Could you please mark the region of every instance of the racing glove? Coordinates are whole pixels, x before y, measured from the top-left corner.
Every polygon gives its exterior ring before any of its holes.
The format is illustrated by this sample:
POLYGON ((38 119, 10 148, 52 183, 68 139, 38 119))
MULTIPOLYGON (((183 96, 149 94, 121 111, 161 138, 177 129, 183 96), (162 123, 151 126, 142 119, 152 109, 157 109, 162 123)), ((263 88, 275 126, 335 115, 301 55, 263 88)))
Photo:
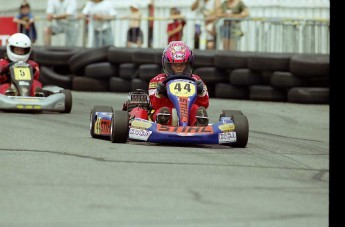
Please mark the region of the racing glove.
POLYGON ((198 95, 202 95, 204 92, 204 83, 200 80, 196 80, 197 91, 198 95))
POLYGON ((158 82, 156 89, 157 90, 157 94, 160 95, 167 95, 167 92, 166 87, 162 82, 158 82))

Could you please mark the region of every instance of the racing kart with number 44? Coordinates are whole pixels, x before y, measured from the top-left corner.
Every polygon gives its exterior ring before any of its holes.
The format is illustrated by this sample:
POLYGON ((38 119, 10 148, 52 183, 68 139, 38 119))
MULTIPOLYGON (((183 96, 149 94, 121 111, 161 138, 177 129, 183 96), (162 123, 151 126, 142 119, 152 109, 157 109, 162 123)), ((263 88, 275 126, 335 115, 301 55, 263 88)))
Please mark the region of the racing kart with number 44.
POLYGON ((172 125, 164 125, 154 122, 150 119, 151 109, 150 101, 147 92, 143 90, 139 90, 129 93, 127 103, 126 101, 127 110, 115 110, 110 106, 96 106, 91 110, 90 117, 90 133, 93 138, 110 138, 111 142, 116 143, 125 143, 129 140, 140 141, 145 141, 155 143, 165 143, 172 144, 176 143, 183 144, 220 144, 235 147, 246 148, 249 134, 249 125, 247 117, 239 110, 222 110, 219 116, 219 121, 205 126, 188 126, 190 108, 197 98, 196 85, 194 78, 186 76, 173 76, 168 78, 163 82, 167 88, 167 96, 173 103, 175 108, 172 109, 172 125))

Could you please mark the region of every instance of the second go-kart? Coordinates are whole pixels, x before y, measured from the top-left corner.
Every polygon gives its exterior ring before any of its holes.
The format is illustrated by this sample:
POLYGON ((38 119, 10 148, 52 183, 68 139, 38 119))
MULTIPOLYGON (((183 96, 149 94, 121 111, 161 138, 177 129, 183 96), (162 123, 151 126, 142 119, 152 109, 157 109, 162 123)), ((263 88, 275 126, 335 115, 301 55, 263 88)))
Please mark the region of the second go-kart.
POLYGON ((51 85, 47 85, 42 88, 42 97, 30 96, 30 92, 32 84, 33 78, 33 74, 32 69, 30 65, 24 62, 17 62, 10 65, 11 86, 13 90, 13 94, 7 95, 0 94, 0 110, 15 111, 51 111, 63 113, 70 113, 72 106, 72 95, 70 90, 66 90, 60 87, 51 85))
POLYGON ((114 143, 125 143, 129 140, 145 141, 155 143, 167 143, 171 144, 175 143, 198 144, 220 144, 243 148, 247 146, 249 131, 249 125, 247 117, 239 110, 222 110, 219 116, 219 121, 205 126, 188 126, 189 114, 190 109, 197 97, 195 80, 188 76, 173 76, 168 78, 163 82, 167 87, 167 96, 173 102, 174 106, 172 113, 172 125, 170 126, 157 123, 150 120, 150 106, 149 97, 146 91, 140 91, 130 92, 127 103, 127 110, 117 110, 113 111, 113 108, 109 106, 95 106, 91 112, 90 117, 90 132, 92 137, 108 137, 114 143))

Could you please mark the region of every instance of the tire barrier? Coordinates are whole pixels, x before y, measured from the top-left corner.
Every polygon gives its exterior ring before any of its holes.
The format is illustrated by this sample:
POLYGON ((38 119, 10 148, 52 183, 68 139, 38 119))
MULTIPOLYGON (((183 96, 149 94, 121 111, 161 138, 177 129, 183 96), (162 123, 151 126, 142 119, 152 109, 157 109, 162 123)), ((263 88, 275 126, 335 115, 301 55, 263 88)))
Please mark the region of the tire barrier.
POLYGON ((253 71, 249 69, 235 69, 234 72, 233 70, 229 76, 229 78, 230 84, 235 85, 242 86, 259 85, 264 83, 264 79, 262 74, 261 73, 257 71, 253 71))
POLYGON ((45 85, 54 85, 59 86, 65 89, 72 89, 72 83, 74 75, 72 74, 60 74, 54 71, 53 69, 46 66, 42 66, 40 71, 40 75, 39 79, 42 84, 45 85))
POLYGON ((117 76, 117 67, 113 65, 108 62, 101 62, 99 63, 92 63, 86 66, 85 69, 85 77, 88 77, 98 79, 108 79, 112 77, 117 76))
POLYGON ((33 59, 34 59, 38 62, 40 62, 40 66, 62 66, 67 65, 70 58, 79 51, 79 48, 73 48, 53 47, 48 47, 50 48, 42 49, 38 49, 34 51, 33 52, 33 59))
POLYGON ((127 92, 131 91, 131 80, 126 79, 118 77, 111 77, 109 81, 109 90, 112 92, 127 92))
POLYGON ((285 90, 278 89, 268 85, 253 85, 249 87, 249 96, 251 100, 267 101, 271 101, 284 102, 287 100, 287 94, 285 90))
MULTIPOLYGON (((195 60, 193 73, 198 75, 204 80, 208 87, 210 97, 230 99, 245 99, 265 101, 288 102, 311 104, 329 104, 329 55, 325 54, 264 53, 229 51, 208 51, 194 50, 195 60)), ((122 92, 127 92, 137 88, 146 89, 150 79, 162 72, 161 59, 163 49, 137 48, 121 48, 109 46, 100 48, 67 48, 57 47, 51 48, 35 47, 31 57, 40 64, 42 69, 41 80, 44 84, 51 84, 74 90, 122 92)), ((0 54, 4 52, 4 48, 0 48, 0 54)))
POLYGON ((83 76, 77 76, 73 78, 73 82, 72 84, 73 90, 82 91, 93 91, 97 92, 104 91, 108 91, 109 87, 109 80, 101 79, 88 78, 83 76))

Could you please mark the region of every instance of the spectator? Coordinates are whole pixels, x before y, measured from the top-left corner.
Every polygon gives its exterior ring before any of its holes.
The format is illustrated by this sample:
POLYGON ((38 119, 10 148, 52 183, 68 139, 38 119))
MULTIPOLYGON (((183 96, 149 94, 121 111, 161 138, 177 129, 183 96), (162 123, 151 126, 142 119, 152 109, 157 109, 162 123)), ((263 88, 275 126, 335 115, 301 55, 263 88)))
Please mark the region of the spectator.
POLYGON ((181 14, 179 9, 175 7, 172 7, 170 10, 170 19, 173 19, 173 22, 168 24, 167 28, 168 40, 168 44, 172 41, 178 41, 182 40, 183 34, 183 29, 186 23, 186 22, 181 14))
POLYGON ((54 35, 64 33, 65 35, 65 46, 76 46, 78 35, 78 26, 79 24, 77 20, 77 4, 76 0, 48 0, 46 12, 47 14, 48 25, 45 29, 44 34, 45 34, 45 38, 44 42, 46 46, 51 46, 51 36, 54 35))
POLYGON ((211 27, 213 27, 216 19, 216 9, 219 8, 220 4, 220 0, 195 0, 191 7, 191 10, 196 12, 194 17, 195 21, 194 47, 194 49, 200 49, 200 41, 203 40, 210 39, 210 40, 214 39, 215 31, 216 30, 211 27), (206 33, 208 33, 207 30, 214 31, 208 34, 206 33), (208 28, 206 31, 205 27, 207 24, 208 28), (205 38, 209 35, 213 35, 211 37, 205 38))
POLYGON ((29 3, 27 1, 23 1, 23 2, 20 7, 19 14, 17 14, 13 21, 19 25, 18 28, 19 26, 18 32, 21 33, 26 34, 30 39, 32 44, 34 44, 37 38, 37 34, 35 25, 34 21, 34 17, 31 12, 29 3))
POLYGON ((240 0, 225 0, 221 5, 219 12, 217 13, 219 17, 227 18, 232 19, 236 19, 234 20, 225 20, 221 30, 221 33, 223 41, 223 49, 226 50, 235 50, 236 48, 237 41, 243 36, 243 33, 241 29, 240 20, 235 20, 245 18, 249 16, 249 11, 246 5, 240 0))
POLYGON ((141 18, 141 13, 138 4, 134 3, 133 2, 130 6, 131 13, 129 16, 125 16, 121 18, 124 19, 129 19, 129 28, 127 34, 127 47, 132 47, 134 46, 141 47, 143 43, 143 34, 141 28, 140 30, 141 18))
POLYGON ((115 19, 116 15, 116 12, 110 2, 102 0, 90 0, 83 9, 82 12, 83 15, 89 18, 88 28, 89 36, 89 45, 87 46, 100 47, 110 45, 114 45, 114 36, 113 36, 111 20, 115 19))
POLYGON ((148 15, 150 19, 148 25, 148 47, 151 48, 153 47, 153 36, 154 20, 153 21, 154 13, 154 0, 151 0, 149 4, 148 5, 148 14, 150 15, 148 15))

